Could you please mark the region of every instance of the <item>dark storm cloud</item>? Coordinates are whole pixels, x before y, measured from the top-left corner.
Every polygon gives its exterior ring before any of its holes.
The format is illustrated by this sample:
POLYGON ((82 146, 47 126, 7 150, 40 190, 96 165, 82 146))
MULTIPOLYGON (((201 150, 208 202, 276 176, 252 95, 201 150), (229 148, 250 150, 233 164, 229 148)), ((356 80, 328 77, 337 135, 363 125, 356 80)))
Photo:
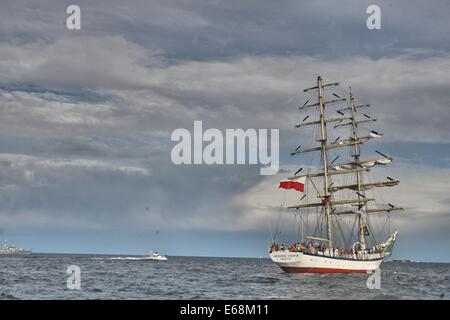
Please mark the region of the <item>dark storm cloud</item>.
MULTIPOLYGON (((369 1, 315 1, 311 2, 294 0, 286 1, 253 0, 249 1, 211 1, 207 0, 183 1, 134 1, 125 3, 117 1, 78 1, 82 8, 84 33, 99 36, 122 34, 128 39, 149 48, 156 48, 165 52, 165 57, 170 60, 213 60, 239 55, 281 54, 337 56, 359 54, 374 57, 397 54, 407 48, 432 48, 439 51, 448 51, 450 41, 446 14, 450 11, 448 1, 433 1, 432 5, 418 1, 378 1, 382 14, 382 31, 376 33, 368 31, 364 24, 367 17, 366 8, 373 3, 369 1)), ((64 14, 68 2, 48 1, 7 1, 2 3, 2 26, 0 36, 5 42, 24 43, 36 38, 42 41, 51 41, 70 33, 61 28, 65 23, 64 14)))

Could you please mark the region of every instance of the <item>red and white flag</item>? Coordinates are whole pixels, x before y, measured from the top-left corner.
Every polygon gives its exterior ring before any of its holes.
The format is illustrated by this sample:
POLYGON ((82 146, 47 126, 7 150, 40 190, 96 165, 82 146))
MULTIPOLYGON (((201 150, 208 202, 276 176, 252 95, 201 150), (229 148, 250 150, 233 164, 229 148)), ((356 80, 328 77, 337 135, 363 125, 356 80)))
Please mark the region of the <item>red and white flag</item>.
POLYGON ((279 188, 288 189, 294 189, 301 192, 304 192, 304 187, 306 180, 306 176, 302 176, 296 179, 284 179, 280 181, 280 183, 279 188))

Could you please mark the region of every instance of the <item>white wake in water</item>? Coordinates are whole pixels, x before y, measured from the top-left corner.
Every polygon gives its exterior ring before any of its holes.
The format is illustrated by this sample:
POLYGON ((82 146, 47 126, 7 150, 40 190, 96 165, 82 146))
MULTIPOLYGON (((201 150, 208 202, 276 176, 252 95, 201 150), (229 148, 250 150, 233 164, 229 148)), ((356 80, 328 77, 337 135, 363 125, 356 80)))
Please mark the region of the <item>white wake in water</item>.
POLYGON ((108 260, 155 260, 149 257, 110 257, 112 258, 108 258, 108 260))

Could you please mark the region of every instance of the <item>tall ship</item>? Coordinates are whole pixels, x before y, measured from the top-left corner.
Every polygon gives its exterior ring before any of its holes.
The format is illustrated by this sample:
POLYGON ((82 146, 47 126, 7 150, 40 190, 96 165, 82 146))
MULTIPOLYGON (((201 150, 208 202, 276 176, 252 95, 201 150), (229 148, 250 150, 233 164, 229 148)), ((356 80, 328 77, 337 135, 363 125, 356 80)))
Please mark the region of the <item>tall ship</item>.
POLYGON ((26 255, 32 253, 32 252, 33 251, 20 248, 18 248, 14 245, 6 240, 5 240, 3 245, 0 248, 0 256, 7 256, 26 255))
POLYGON ((362 151, 362 145, 372 139, 381 138, 382 134, 365 127, 377 120, 363 111, 371 105, 357 105, 351 89, 347 92, 341 89, 338 83, 324 83, 319 75, 316 85, 303 91, 311 97, 298 109, 306 113, 301 122, 295 125, 296 128, 309 127, 312 131, 312 136, 305 148, 301 145, 291 152, 291 156, 303 154, 309 156, 305 159, 306 169, 301 167, 292 176, 280 181, 279 187, 283 189, 283 197, 286 201, 286 191, 296 196, 295 203, 287 205, 283 203, 280 215, 292 213, 300 222, 298 241, 290 244, 277 243, 278 229, 273 237, 269 252, 270 258, 284 271, 290 273, 364 273, 375 271, 385 259, 391 255, 399 231, 391 228, 390 213, 404 209, 390 203, 379 203, 376 199, 380 196, 377 189, 383 187, 395 187, 400 181, 390 177, 374 179, 371 172, 376 167, 385 166, 393 162, 393 158, 375 149, 376 156, 365 158, 362 151), (377 231, 373 223, 381 214, 385 214, 381 229, 377 231))

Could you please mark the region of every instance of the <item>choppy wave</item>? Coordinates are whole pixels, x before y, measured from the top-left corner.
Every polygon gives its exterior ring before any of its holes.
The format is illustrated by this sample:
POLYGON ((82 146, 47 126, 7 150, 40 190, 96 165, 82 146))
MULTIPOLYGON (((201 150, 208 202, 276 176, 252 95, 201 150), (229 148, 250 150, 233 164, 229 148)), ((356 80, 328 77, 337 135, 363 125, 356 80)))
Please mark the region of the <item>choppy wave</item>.
POLYGON ((18 298, 13 295, 2 292, 0 294, 0 300, 17 300, 20 298, 18 298))

